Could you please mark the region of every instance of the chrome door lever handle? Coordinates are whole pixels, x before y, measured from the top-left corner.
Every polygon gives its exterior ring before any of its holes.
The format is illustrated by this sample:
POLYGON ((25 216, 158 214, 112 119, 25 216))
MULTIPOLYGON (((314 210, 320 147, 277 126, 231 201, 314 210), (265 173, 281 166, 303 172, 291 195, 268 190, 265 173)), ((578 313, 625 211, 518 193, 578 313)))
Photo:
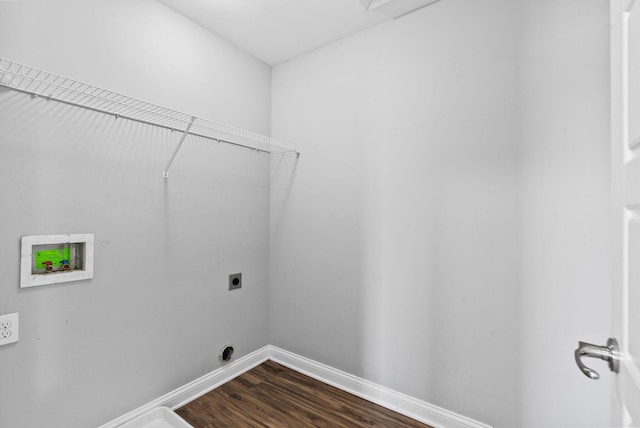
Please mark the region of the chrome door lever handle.
POLYGON ((618 373, 619 369, 619 352, 617 340, 613 338, 609 338, 606 346, 599 346, 583 342, 579 342, 579 346, 575 351, 575 359, 578 366, 583 373, 588 377, 595 380, 599 378, 599 373, 583 364, 582 357, 586 357, 599 358, 608 362, 609 368, 613 373, 618 373))

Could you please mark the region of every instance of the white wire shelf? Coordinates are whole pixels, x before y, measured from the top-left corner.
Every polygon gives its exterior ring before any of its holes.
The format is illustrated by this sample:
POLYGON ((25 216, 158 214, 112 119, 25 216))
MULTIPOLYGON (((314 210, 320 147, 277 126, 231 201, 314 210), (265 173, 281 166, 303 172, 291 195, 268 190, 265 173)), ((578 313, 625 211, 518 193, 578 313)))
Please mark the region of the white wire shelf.
POLYGON ((184 132, 180 142, 165 170, 164 176, 167 177, 168 170, 187 135, 196 136, 265 153, 280 152, 294 152, 299 155, 299 150, 297 146, 289 143, 229 125, 193 116, 130 97, 69 78, 0 57, 0 86, 31 95, 106 114, 168 129, 184 132))

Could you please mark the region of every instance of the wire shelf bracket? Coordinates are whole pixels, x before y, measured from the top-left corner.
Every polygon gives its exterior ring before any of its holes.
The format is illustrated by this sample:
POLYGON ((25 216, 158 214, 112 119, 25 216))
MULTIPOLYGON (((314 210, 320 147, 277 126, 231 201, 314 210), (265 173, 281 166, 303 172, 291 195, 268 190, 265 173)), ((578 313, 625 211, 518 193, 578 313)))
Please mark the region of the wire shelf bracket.
POLYGON ((166 166, 164 170, 163 175, 164 178, 168 178, 168 172, 177 154, 182 146, 182 145, 192 126, 196 118, 197 117, 192 117, 192 119, 183 133, 179 142, 174 152, 166 166))
POLYGON ((294 152, 299 158, 300 150, 296 145, 222 123, 200 118, 163 107, 117 93, 4 58, 0 56, 0 86, 29 95, 33 98, 39 97, 77 107, 166 129, 183 132, 180 141, 163 172, 163 177, 167 178, 169 169, 188 135, 205 138, 217 142, 250 149, 260 153, 281 153, 294 152))

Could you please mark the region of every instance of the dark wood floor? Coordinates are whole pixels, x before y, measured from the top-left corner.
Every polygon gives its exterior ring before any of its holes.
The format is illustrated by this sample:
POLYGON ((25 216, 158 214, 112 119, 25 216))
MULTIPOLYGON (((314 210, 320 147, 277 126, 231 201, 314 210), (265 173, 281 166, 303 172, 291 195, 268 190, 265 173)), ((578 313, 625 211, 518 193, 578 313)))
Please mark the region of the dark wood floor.
POLYGON ((195 428, 216 428, 293 427, 297 428, 312 427, 339 427, 430 428, 423 424, 313 379, 271 361, 268 361, 175 411, 195 428))

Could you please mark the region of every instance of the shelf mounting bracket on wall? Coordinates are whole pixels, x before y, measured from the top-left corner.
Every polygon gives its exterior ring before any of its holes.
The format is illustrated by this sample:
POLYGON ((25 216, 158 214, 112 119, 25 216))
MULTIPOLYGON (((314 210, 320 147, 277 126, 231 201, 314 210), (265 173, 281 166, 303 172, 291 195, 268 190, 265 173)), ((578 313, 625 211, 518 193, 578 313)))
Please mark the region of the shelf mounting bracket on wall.
POLYGON ((166 166, 163 173, 163 178, 168 178, 168 172, 177 154, 182 146, 187 135, 188 135, 191 128, 197 117, 193 116, 187 127, 184 131, 178 144, 174 152, 166 166))

